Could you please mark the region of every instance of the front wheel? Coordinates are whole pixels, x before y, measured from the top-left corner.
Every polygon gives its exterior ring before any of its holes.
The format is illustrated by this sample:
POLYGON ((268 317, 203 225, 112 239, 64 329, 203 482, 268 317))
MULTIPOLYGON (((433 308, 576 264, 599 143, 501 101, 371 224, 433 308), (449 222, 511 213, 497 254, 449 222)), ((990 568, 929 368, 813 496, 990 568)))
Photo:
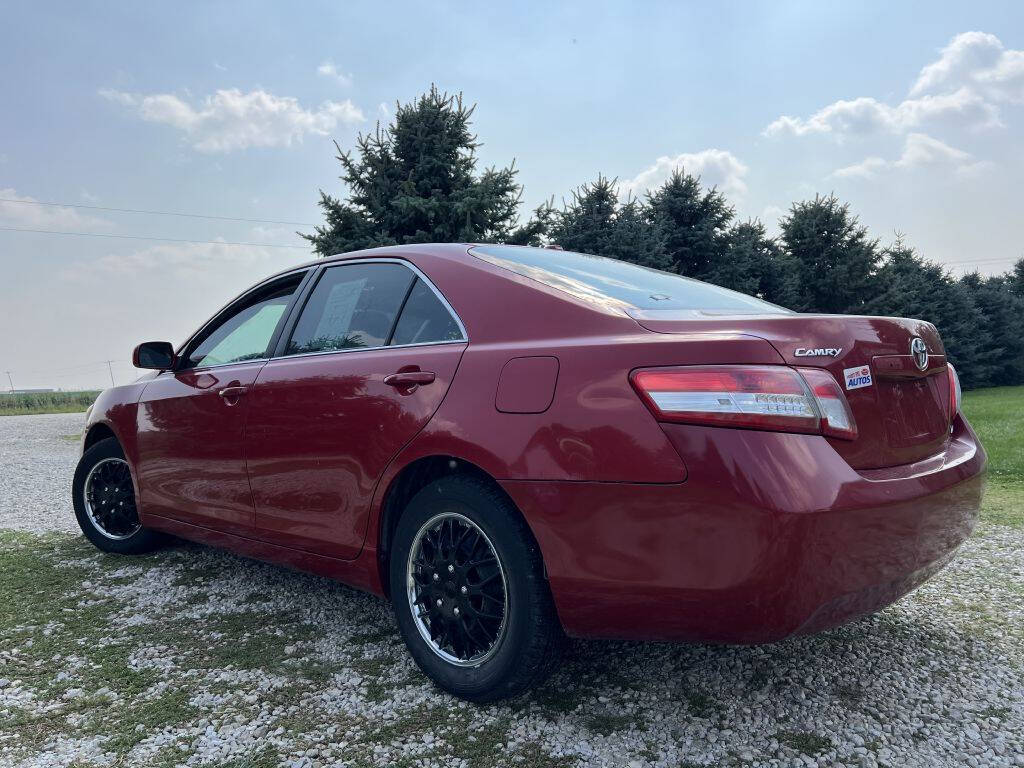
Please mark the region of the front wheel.
POLYGON ((141 554, 157 548, 165 539, 161 534, 143 527, 139 521, 131 472, 120 445, 115 438, 108 438, 98 442, 85 451, 77 466, 73 481, 73 502, 77 520, 85 536, 100 550, 120 554, 141 554))
POLYGON ((390 559, 391 596, 400 630, 414 660, 437 685, 454 695, 479 702, 514 696, 541 682, 557 664, 564 640, 544 573, 540 552, 518 511, 501 491, 476 477, 459 475, 440 479, 421 490, 407 506, 397 526, 390 559))

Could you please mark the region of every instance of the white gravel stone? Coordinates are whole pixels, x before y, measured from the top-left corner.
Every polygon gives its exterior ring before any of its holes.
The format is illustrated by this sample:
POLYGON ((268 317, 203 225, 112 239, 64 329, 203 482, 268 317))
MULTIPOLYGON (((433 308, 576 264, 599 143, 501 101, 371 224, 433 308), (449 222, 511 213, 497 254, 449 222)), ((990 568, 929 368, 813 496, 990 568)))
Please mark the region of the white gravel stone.
POLYGON ((0 496, 0 527, 33 532, 56 531, 77 532, 78 528, 71 502, 70 487, 81 444, 67 437, 81 434, 85 423, 84 413, 14 416, 0 416, 0 496))

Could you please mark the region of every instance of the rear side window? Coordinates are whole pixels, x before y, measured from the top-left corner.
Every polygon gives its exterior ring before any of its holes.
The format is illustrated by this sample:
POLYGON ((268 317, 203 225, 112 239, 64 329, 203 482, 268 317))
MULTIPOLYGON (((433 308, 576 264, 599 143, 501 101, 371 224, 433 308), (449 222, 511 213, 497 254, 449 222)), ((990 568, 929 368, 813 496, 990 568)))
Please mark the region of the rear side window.
POLYGON ((652 269, 614 259, 559 250, 518 246, 489 245, 472 247, 469 253, 487 262, 561 290, 581 299, 629 311, 633 315, 646 315, 650 312, 674 311, 719 312, 749 314, 792 314, 789 310, 747 295, 675 274, 652 269))
POLYGON ((462 340, 463 336, 461 329, 449 311, 430 287, 421 280, 417 278, 405 304, 391 340, 391 345, 401 345, 462 340))
POLYGON ((286 350, 287 355, 385 346, 403 302, 416 275, 402 265, 388 263, 344 265, 329 268, 322 275, 302 311, 286 350))

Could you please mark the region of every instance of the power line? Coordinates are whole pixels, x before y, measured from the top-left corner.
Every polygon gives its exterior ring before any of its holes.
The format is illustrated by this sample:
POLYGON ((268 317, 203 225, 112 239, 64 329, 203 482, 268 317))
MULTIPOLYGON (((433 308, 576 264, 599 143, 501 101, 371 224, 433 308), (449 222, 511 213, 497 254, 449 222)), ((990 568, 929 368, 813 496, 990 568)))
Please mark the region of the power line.
POLYGON ((962 267, 974 265, 995 263, 1000 264, 1004 262, 1008 264, 1017 260, 1013 257, 1003 257, 999 258, 979 259, 955 262, 939 263, 940 266, 958 267, 962 267))
POLYGON ((4 198, 0 198, 0 202, 6 203, 71 208, 112 212, 154 215, 170 216, 225 221, 232 221, 248 223, 261 223, 283 225, 315 227, 315 223, 278 220, 267 220, 252 218, 234 217, 180 212, 110 207, 80 204, 73 204, 4 198))
POLYGON ((216 241, 144 236, 123 235, 106 233, 90 233, 7 227, 0 227, 0 231, 57 235, 95 237, 136 240, 169 242, 195 244, 204 244, 238 246, 312 250, 310 246, 228 241, 216 241))
MULTIPOLYGON (((96 361, 58 368, 36 369, 31 369, 27 370, 19 369, 16 371, 21 375, 32 375, 43 374, 47 375, 60 374, 76 375, 76 373, 85 369, 94 368, 104 365, 108 361, 102 360, 96 361)), ((127 366, 131 364, 129 360, 120 360, 114 359, 112 362, 119 365, 123 364, 127 366)))

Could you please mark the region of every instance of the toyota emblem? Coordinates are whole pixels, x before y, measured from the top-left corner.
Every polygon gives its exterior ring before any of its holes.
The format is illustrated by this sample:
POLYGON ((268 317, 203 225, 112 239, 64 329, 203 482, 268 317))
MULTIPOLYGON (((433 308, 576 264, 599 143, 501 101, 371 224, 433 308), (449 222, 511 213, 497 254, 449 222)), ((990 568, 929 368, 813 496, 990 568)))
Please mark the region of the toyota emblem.
POLYGON ((929 355, 926 344, 922 338, 918 337, 914 337, 911 341, 910 346, 910 352, 916 366, 920 371, 924 371, 928 368, 929 355))

